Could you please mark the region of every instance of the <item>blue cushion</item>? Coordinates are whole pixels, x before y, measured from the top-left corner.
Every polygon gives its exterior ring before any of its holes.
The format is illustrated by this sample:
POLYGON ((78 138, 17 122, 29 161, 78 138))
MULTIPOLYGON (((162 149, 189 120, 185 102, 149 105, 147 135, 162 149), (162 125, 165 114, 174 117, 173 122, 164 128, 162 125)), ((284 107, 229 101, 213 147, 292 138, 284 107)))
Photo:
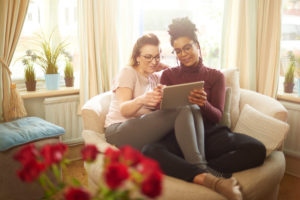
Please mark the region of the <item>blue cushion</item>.
POLYGON ((49 138, 61 135, 65 133, 65 131, 63 128, 37 117, 26 117, 17 120, 0 124, 0 151, 4 151, 15 146, 42 139, 45 138, 49 138))

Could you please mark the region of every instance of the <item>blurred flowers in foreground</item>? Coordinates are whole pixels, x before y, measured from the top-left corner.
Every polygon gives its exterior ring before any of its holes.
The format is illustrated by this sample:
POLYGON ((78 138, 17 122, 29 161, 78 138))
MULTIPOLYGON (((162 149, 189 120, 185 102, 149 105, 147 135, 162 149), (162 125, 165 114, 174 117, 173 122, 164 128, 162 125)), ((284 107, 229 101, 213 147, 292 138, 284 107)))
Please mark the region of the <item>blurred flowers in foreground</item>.
MULTIPOLYGON (((77 199, 84 200, 98 200, 108 199, 113 200, 122 199, 142 199, 141 197, 157 198, 161 193, 162 187, 162 173, 157 162, 144 156, 138 151, 129 146, 125 146, 119 149, 107 148, 103 155, 104 156, 102 180, 96 192, 92 193, 87 189, 83 187, 79 181, 74 178, 71 183, 63 181, 61 174, 60 168, 64 168, 68 162, 65 158, 65 154, 68 146, 62 143, 56 144, 46 144, 39 150, 32 144, 27 145, 22 148, 16 154, 14 158, 22 164, 22 168, 16 173, 22 181, 31 182, 38 180, 42 186, 45 192, 44 199, 60 199, 73 200, 77 199), (133 197, 132 193, 139 192, 139 197, 133 197)), ((81 150, 83 160, 92 164, 100 153, 95 145, 87 145, 81 150)))

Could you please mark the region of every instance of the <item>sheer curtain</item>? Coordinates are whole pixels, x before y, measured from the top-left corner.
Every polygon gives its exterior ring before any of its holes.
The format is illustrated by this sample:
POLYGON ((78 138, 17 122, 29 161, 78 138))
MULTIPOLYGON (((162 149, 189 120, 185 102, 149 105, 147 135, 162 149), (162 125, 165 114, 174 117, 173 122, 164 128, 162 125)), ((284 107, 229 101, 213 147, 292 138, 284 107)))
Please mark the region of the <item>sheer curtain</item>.
POLYGON ((281 15, 281 0, 247 0, 243 1, 237 0, 225 0, 221 55, 221 68, 237 67, 240 72, 240 84, 242 88, 250 89, 269 96, 274 96, 277 86, 278 77, 279 53, 281 29, 281 25, 280 21, 281 15))
MULTIPOLYGON (((11 102, 11 95, 10 91, 11 83, 9 66, 17 44, 23 25, 26 16, 27 10, 29 4, 29 0, 0 0, 0 46, 0 106, 0 121, 4 120, 7 121, 9 120, 9 105, 11 102)), ((19 102, 23 105, 17 105, 24 109, 23 102, 19 102)), ((21 117, 20 115, 15 117, 21 117)))
POLYGON ((128 53, 131 49, 132 41, 134 36, 133 32, 135 24, 135 20, 136 14, 134 16, 135 0, 108 0, 110 1, 79 0, 79 21, 81 58, 80 87, 80 108, 90 98, 100 93, 110 90, 114 79, 121 65, 126 64, 128 53))
POLYGON ((281 27, 281 7, 282 3, 281 0, 265 0, 263 1, 258 1, 257 30, 257 58, 256 63, 257 71, 256 69, 257 83, 257 91, 261 93, 266 95, 275 97, 278 85, 280 68, 279 69, 280 61, 280 49, 281 27))

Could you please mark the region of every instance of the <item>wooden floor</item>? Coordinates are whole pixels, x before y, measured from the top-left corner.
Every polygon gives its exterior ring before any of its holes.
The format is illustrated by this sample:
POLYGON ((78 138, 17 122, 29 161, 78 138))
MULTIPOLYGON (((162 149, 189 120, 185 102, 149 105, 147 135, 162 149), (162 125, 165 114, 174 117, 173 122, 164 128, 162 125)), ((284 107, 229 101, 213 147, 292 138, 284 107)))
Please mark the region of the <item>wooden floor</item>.
POLYGON ((299 200, 300 198, 300 178, 286 174, 285 174, 281 182, 280 187, 278 200, 299 200))
MULTIPOLYGON (((299 200, 300 198, 300 178, 286 174, 285 175, 281 182, 280 187, 278 200, 299 200)), ((77 160, 79 161, 72 161, 70 165, 67 166, 67 169, 63 170, 64 178, 69 181, 71 177, 74 177, 80 181, 83 185, 87 186, 87 175, 84 169, 82 160, 77 160)))

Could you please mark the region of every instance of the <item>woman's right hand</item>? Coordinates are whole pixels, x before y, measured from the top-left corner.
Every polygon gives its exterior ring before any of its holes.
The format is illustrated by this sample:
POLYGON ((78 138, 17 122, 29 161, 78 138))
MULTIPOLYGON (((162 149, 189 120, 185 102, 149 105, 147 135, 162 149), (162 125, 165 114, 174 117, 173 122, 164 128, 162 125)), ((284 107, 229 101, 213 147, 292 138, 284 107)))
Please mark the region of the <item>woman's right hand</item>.
POLYGON ((161 102, 161 98, 162 98, 161 92, 160 92, 156 90, 152 91, 150 91, 145 93, 142 95, 138 97, 140 101, 140 103, 149 108, 153 108, 153 109, 161 102))

